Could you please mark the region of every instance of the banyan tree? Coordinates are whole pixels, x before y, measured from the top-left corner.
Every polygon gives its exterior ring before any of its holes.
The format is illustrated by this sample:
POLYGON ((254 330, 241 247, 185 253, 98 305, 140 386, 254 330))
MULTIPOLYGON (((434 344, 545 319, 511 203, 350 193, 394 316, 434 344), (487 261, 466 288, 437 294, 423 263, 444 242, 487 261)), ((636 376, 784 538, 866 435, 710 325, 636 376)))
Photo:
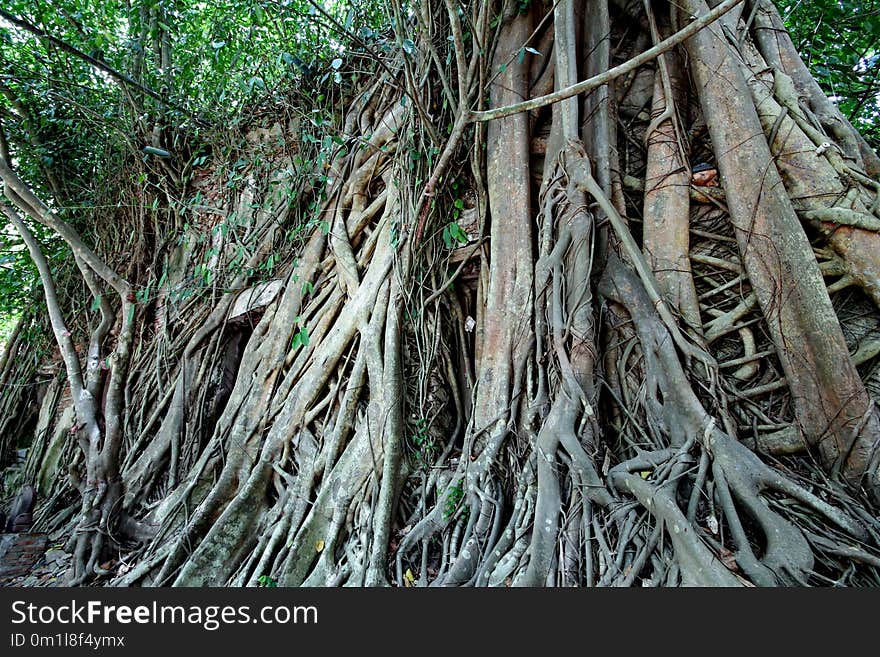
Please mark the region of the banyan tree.
POLYGON ((771 0, 494 0, 393 0, 389 3, 235 2, 230 16, 196 2, 132 2, 122 7, 55 13, 16 5, 0 12, 3 232, 34 281, 2 361, 0 447, 7 462, 18 446, 29 448, 20 480, 38 491, 33 528, 67 543, 71 584, 152 585, 483 586, 878 585, 880 566, 880 158, 811 74, 771 0), (237 93, 214 93, 235 77, 237 93))

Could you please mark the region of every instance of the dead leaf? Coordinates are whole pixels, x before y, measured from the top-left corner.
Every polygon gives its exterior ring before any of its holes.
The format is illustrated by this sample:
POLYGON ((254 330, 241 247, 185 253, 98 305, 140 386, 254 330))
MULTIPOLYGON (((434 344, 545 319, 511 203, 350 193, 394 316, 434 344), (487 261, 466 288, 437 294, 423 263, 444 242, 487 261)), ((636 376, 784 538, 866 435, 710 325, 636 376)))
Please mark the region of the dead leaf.
POLYGON ((730 570, 734 572, 739 572, 739 567, 736 561, 734 553, 723 548, 719 556, 719 557, 723 564, 730 570))
POLYGON ((713 534, 717 535, 719 531, 719 524, 717 518, 713 515, 709 515, 706 520, 706 523, 709 529, 713 534))

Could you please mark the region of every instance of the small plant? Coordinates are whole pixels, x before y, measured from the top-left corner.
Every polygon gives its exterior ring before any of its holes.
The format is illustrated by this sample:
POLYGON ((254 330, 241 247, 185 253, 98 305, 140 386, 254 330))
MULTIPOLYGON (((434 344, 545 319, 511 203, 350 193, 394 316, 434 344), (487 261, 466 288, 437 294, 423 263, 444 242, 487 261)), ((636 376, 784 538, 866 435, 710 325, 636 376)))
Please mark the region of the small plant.
POLYGON ((257 580, 258 586, 265 588, 272 588, 277 587, 277 580, 268 575, 261 575, 257 580))
POLYGON ((424 418, 420 418, 416 423, 416 432, 409 438, 417 450, 417 458, 422 464, 426 465, 432 461, 435 455, 436 449, 436 443, 434 438, 430 435, 428 421, 424 418))
POLYGON ((413 444, 420 448, 427 447, 431 440, 428 431, 428 424, 426 418, 420 418, 416 423, 416 432, 412 437, 413 444))
POLYGON ((443 507, 443 520, 448 521, 454 516, 459 505, 464 497, 464 491, 461 479, 457 483, 449 488, 443 507))
POLYGON ((455 248, 461 245, 467 244, 470 238, 465 230, 461 228, 458 222, 465 208, 464 200, 458 195, 464 184, 459 180, 451 182, 451 187, 454 198, 451 213, 451 220, 444 228, 442 232, 442 238, 447 249, 455 248))
POLYGON ((310 342, 309 334, 307 328, 303 325, 293 336, 291 347, 292 350, 295 350, 301 346, 308 346, 310 342))

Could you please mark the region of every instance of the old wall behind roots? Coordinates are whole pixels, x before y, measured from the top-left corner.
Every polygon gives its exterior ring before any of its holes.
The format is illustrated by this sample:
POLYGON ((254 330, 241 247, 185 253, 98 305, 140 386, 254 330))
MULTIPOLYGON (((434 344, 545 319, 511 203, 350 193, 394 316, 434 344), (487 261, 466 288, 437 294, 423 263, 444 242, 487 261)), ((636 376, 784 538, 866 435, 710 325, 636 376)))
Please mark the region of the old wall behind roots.
MULTIPOLYGON (((499 586, 880 584, 880 414, 880 191, 874 154, 816 88, 768 0, 717 3, 721 18, 639 65, 617 69, 711 11, 704 1, 562 3, 420 3, 413 51, 387 60, 362 88, 352 89, 321 136, 297 105, 277 105, 248 128, 237 164, 203 166, 193 184, 199 195, 186 226, 175 226, 140 275, 131 350, 117 415, 103 402, 96 428, 119 418, 119 451, 97 479, 62 375, 37 397, 4 387, 2 439, 23 430, 34 433, 23 475, 40 493, 34 528, 71 541, 74 581, 126 585, 484 585, 499 586), (479 113, 554 94, 520 112, 479 113), (604 73, 584 94, 566 94, 570 85, 604 73)), ((41 371, 21 360, 22 340, 14 339, 0 377, 33 382, 41 371)), ((121 321, 100 343, 119 351, 121 321)))

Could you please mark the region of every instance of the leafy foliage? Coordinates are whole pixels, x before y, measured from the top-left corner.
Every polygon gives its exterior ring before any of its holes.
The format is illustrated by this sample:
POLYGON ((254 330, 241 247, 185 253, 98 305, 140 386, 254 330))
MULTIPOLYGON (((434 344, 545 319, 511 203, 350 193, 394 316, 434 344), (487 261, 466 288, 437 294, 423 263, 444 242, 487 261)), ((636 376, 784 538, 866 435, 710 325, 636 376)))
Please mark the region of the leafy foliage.
MULTIPOLYGON (((7 0, 2 7, 8 18, 0 17, 0 123, 16 172, 91 244, 111 259, 136 235, 147 252, 156 247, 162 231, 181 233, 187 217, 188 198, 178 198, 199 166, 204 166, 214 150, 222 149, 224 162, 236 147, 235 127, 254 118, 267 99, 289 95, 291 89, 304 98, 306 134, 322 147, 319 157, 329 157, 329 144, 326 87, 329 78, 339 90, 357 79, 356 52, 342 47, 341 32, 357 32, 361 46, 387 50, 390 41, 383 38, 384 9, 375 2, 333 3, 326 8, 309 0, 222 0, 210 3, 187 0, 133 0, 129 2, 87 2, 83 0, 7 0)), ((0 312, 10 326, 40 285, 26 250, 11 225, 0 228, 0 312)), ((73 264, 63 243, 38 226, 31 226, 56 271, 71 270, 73 264)), ((205 287, 213 283, 212 273, 205 268, 194 275, 205 287)), ((147 302, 148 290, 139 290, 138 301, 147 302)), ((298 343, 308 345, 308 334, 300 333, 298 343)))
POLYGON ((837 102, 842 112, 876 149, 880 146, 880 0, 776 0, 796 46, 810 69, 827 94, 837 102))

